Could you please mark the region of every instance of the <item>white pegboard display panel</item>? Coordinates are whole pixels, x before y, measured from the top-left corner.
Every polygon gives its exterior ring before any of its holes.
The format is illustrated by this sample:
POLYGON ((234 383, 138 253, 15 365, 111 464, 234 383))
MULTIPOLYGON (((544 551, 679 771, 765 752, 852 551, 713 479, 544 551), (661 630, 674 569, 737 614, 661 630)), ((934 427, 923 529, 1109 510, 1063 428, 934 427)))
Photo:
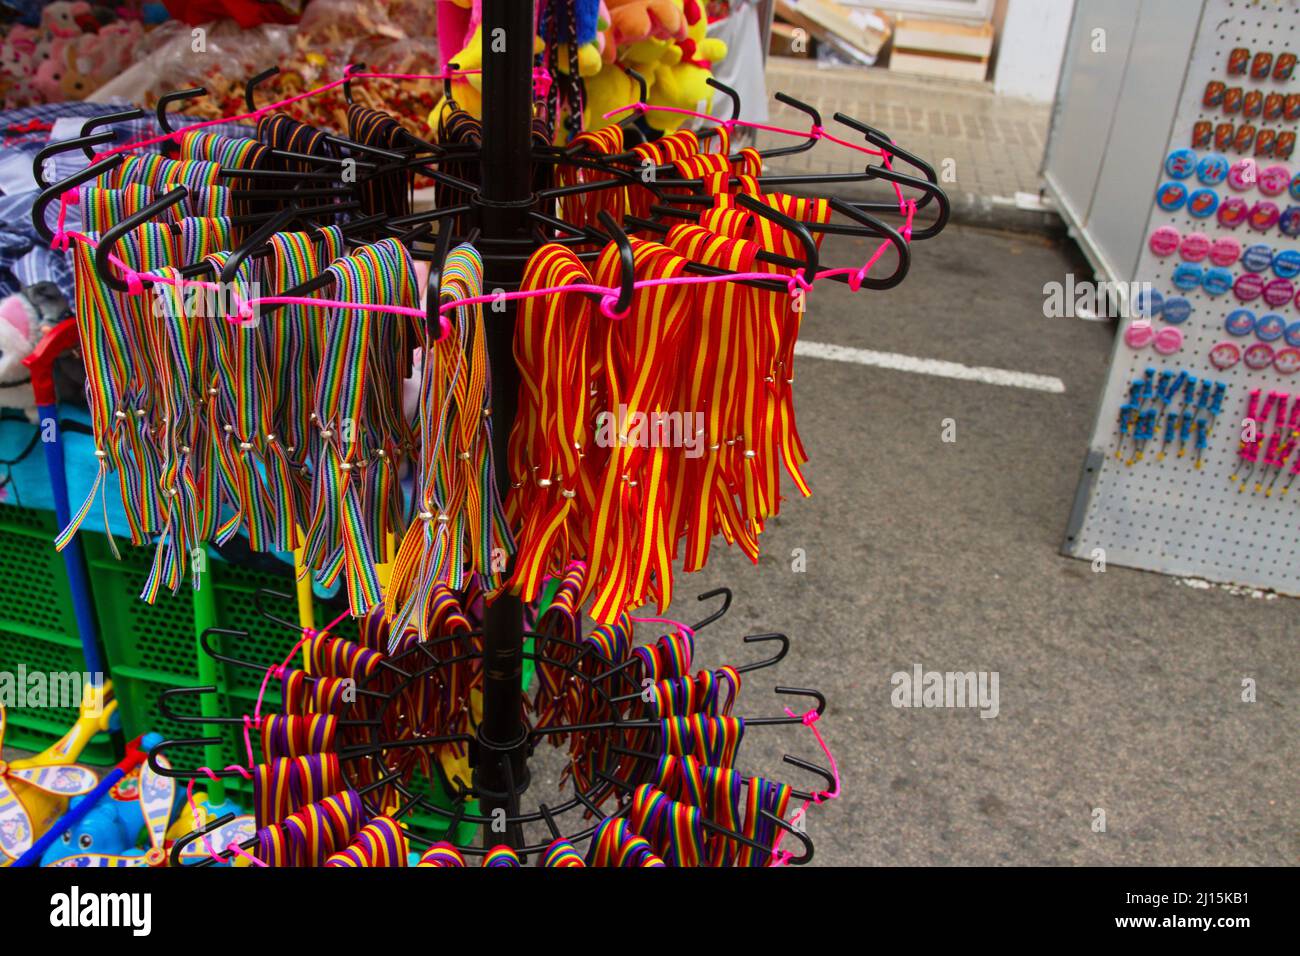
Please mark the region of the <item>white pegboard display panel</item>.
MULTIPOLYGON (((1235 285, 1249 271, 1242 257, 1227 265, 1234 287, 1219 294, 1174 285, 1178 267, 1216 268, 1208 257, 1189 263, 1181 249, 1159 256, 1147 240, 1162 227, 1215 240, 1230 237, 1244 250, 1255 245, 1300 253, 1300 242, 1278 228, 1256 229, 1271 218, 1265 205, 1257 224, 1222 222, 1216 212, 1204 218, 1192 216, 1190 204, 1165 212, 1154 197, 1136 277, 1163 297, 1184 297, 1192 312, 1181 323, 1166 322, 1162 311, 1148 318, 1153 332, 1174 327, 1183 333, 1182 349, 1164 356, 1151 345, 1133 349, 1123 334, 1141 317, 1123 318, 1063 551, 1090 560, 1102 549, 1107 563, 1300 594, 1300 477, 1282 494, 1300 450, 1295 444, 1281 469, 1256 465, 1245 482, 1238 454, 1251 391, 1287 393, 1286 419, 1300 404, 1300 375, 1286 362, 1300 353, 1284 353, 1281 361, 1254 370, 1243 361, 1223 370, 1212 364, 1211 353, 1219 343, 1232 342, 1242 353, 1260 342, 1279 352, 1290 347, 1286 335, 1266 341, 1278 329, 1276 319, 1262 325, 1263 332, 1235 336, 1226 331, 1227 316, 1244 308, 1258 317, 1278 315, 1300 345, 1300 275, 1292 276, 1293 293, 1282 303, 1283 283, 1273 285, 1271 305, 1261 296, 1242 300, 1235 285), (1130 403, 1131 384, 1150 370, 1154 385, 1183 371, 1201 380, 1226 384, 1221 413, 1215 416, 1176 395, 1167 404, 1150 391, 1139 403, 1139 413, 1154 410, 1155 435, 1135 462, 1133 433, 1120 439, 1121 408, 1130 403), (1196 465, 1195 423, 1181 458, 1178 438, 1161 452, 1167 415, 1185 412, 1208 423, 1208 442, 1196 465)), ((1180 180, 1162 169, 1159 183, 1181 182, 1189 195, 1208 188, 1219 202, 1241 198, 1251 210, 1268 201, 1300 220, 1300 150, 1294 149, 1294 135, 1300 127, 1300 67, 1287 76, 1288 54, 1300 54, 1300 0, 1206 0, 1165 155, 1193 148, 1198 162, 1213 153, 1233 164, 1249 157, 1257 164, 1242 190, 1195 173, 1180 180), (1278 195, 1262 190, 1258 173, 1280 164, 1293 177, 1278 195), (1205 144, 1201 123, 1215 131, 1231 122, 1234 138, 1205 144), (1292 148, 1289 157, 1256 153, 1262 130, 1268 143, 1292 148), (1226 101, 1206 106, 1207 84, 1222 83, 1226 101), (1245 74, 1232 73, 1233 50, 1250 51, 1245 74), (1250 143, 1236 136, 1244 124, 1255 129, 1250 143), (1265 75, 1254 74, 1266 61, 1271 66, 1265 75)), ((1272 414, 1258 425, 1264 458, 1274 431, 1289 437, 1291 428, 1275 426, 1272 414)), ((1256 274, 1266 284, 1280 277, 1271 265, 1256 274)), ((1248 278, 1239 290, 1248 298, 1256 291, 1248 278)), ((1202 252, 1195 239, 1187 250, 1195 260, 1202 252)), ((1168 117, 1151 117, 1153 123, 1168 123, 1168 117)))

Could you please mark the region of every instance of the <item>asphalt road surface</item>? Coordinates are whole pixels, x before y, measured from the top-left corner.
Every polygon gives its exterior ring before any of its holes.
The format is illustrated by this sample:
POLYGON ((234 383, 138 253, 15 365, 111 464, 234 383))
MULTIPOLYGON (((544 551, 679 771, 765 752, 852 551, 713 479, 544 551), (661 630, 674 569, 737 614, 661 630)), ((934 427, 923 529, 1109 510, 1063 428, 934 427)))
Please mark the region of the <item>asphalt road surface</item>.
MULTIPOLYGON (((762 540, 764 554, 756 568, 736 551, 718 553, 703 572, 678 580, 675 613, 691 622, 693 595, 724 583, 736 591, 731 614, 701 634, 697 659, 711 665, 755 659, 742 634, 778 630, 793 638, 792 652, 780 666, 748 675, 737 712, 749 716, 781 714, 775 683, 822 689, 831 703, 820 724, 844 777, 842 798, 812 810, 806 824, 820 865, 1109 864, 1294 864, 1300 858, 1296 692, 1300 670, 1296 649, 1297 601, 1189 587, 1169 577, 1111 566, 1103 573, 1058 554, 1112 344, 1112 324, 1042 316, 1044 282, 1090 274, 1069 243, 951 226, 938 238, 918 244, 906 284, 887 293, 818 287, 810 301, 802 341, 1055 377, 1064 392, 990 384, 808 357, 796 364, 798 422, 810 456, 811 499, 789 498, 762 540), (891 703, 891 674, 923 670, 999 672, 998 716, 983 719, 976 709, 898 708, 891 703), (1240 700, 1245 677, 1257 681, 1257 702, 1240 700), (942 441, 945 419, 955 424, 955 442, 942 441), (801 548, 807 570, 792 570, 801 548)), ((816 780, 779 762, 785 752, 824 762, 811 733, 802 727, 755 728, 746 735, 737 769, 811 787, 816 780)), ((822 250, 825 263, 864 261, 866 244, 833 237, 822 250)))

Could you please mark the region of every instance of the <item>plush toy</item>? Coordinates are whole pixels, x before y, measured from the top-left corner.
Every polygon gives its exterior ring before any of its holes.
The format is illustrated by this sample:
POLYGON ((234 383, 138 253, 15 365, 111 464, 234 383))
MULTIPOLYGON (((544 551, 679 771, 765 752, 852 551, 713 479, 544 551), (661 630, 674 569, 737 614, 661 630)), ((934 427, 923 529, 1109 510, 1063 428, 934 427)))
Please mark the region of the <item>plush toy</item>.
POLYGON ((440 62, 445 65, 450 62, 456 62, 456 56, 465 46, 467 41, 481 17, 480 4, 472 0, 437 0, 437 34, 439 46, 440 62))
POLYGON ((40 312, 20 291, 0 301, 0 407, 20 409, 33 424, 38 420, 35 399, 28 371, 21 361, 31 353, 40 334, 40 312))
POLYGON ((636 101, 639 97, 638 84, 616 63, 611 63, 603 66, 599 72, 585 81, 586 102, 584 112, 584 129, 593 130, 615 124, 629 114, 619 114, 606 119, 603 114, 636 101))
MULTIPOLYGON (((647 103, 681 109, 699 109, 707 113, 714 91, 705 81, 712 75, 711 63, 724 59, 727 53, 726 45, 721 39, 707 37, 707 18, 700 0, 684 0, 683 13, 688 32, 686 38, 672 45, 654 68, 647 103)), ((651 127, 668 132, 677 129, 688 117, 681 114, 652 109, 646 113, 646 121, 651 127)))
POLYGON ((35 400, 28 372, 22 363, 45 333, 69 314, 67 302, 53 282, 38 282, 0 301, 0 406, 23 410, 31 422, 36 422, 35 400))
POLYGON ((63 100, 81 100, 130 65, 132 52, 136 44, 143 36, 143 26, 137 21, 119 21, 105 25, 98 33, 86 33, 72 39, 63 50, 63 60, 61 86, 63 100))
POLYGON ((42 32, 19 23, 9 28, 8 32, 0 41, 0 82, 4 86, 3 103, 5 110, 30 105, 37 97, 33 80, 36 69, 38 45, 42 38, 42 32))
POLYGON ((89 3, 78 0, 71 2, 67 0, 56 0, 45 7, 41 15, 41 29, 53 37, 71 38, 86 32, 96 32, 100 27, 89 3))
POLYGON ((686 28, 680 0, 607 0, 615 43, 621 48, 650 39, 665 40, 686 38, 686 28))

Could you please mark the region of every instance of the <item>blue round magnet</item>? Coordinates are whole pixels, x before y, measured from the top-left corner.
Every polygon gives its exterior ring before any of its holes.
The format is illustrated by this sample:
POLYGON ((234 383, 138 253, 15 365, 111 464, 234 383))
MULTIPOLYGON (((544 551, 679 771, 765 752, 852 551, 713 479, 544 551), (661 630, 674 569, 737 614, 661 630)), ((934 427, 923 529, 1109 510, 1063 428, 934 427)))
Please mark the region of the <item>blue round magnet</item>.
POLYGON ((1135 304, 1136 311, 1139 316, 1147 318, 1159 315, 1165 307, 1165 298, 1160 292, 1153 289, 1144 289, 1139 292, 1135 304))
POLYGON ((1225 322, 1225 328, 1228 333, 1234 336, 1245 336, 1253 332, 1256 322, 1256 315, 1248 309, 1238 309, 1229 314, 1225 322))
POLYGON ((1219 205, 1219 196, 1213 189, 1203 188, 1194 191, 1187 197, 1186 204, 1189 215, 1195 218, 1207 218, 1214 215, 1219 205))
POLYGON ((1300 275, 1300 251, 1293 249, 1280 250, 1274 255, 1272 267, 1276 275, 1282 278, 1290 279, 1300 275))
POLYGON ((1300 347, 1300 320, 1287 326, 1284 333, 1285 339, 1289 346, 1300 347))
POLYGON ((1293 238, 1300 236, 1300 207, 1294 206, 1288 206, 1279 219, 1279 227, 1282 233, 1287 236, 1293 238))
POLYGON ((1293 176, 1290 182, 1289 189, 1290 196, 1295 200, 1300 201, 1300 171, 1297 171, 1293 176))
POLYGON ((1165 299, 1162 318, 1168 323, 1178 325, 1186 321, 1191 315, 1192 307, 1189 301, 1184 297, 1178 296, 1165 299))
POLYGON ((1196 168, 1197 179, 1204 185, 1209 186, 1218 185, 1226 179, 1229 169, 1229 163, 1225 157, 1216 153, 1210 153, 1201 159, 1196 168))
POLYGON ((1242 265, 1249 272, 1258 273, 1270 268, 1273 262, 1273 252, 1270 246, 1263 244, 1255 244, 1248 247, 1242 255, 1242 265))
POLYGON ((1189 263, 1179 263, 1175 268, 1172 278, 1173 285, 1182 291, 1191 291, 1200 287, 1204 277, 1205 271, 1201 266, 1189 263))
POLYGON ((1165 163, 1165 172, 1174 179, 1185 179, 1191 176, 1197 167, 1197 155, 1193 150, 1186 148, 1181 148, 1170 153, 1165 163))
POLYGON ((1275 313, 1271 313, 1260 317, 1255 324, 1254 330, 1257 337, 1261 340, 1267 342, 1272 342, 1282 337, 1286 329, 1286 321, 1284 317, 1275 313))
MULTIPOLYGON (((1213 267, 1204 271, 1202 278, 1202 286, 1205 292, 1213 296, 1223 295, 1233 287, 1234 277, 1230 270, 1219 267, 1213 267)), ((1168 309, 1168 302, 1165 307, 1168 309)))
POLYGON ((1157 204, 1163 211, 1173 212, 1182 208, 1187 203, 1187 191, 1185 186, 1178 182, 1170 182, 1161 185, 1157 191, 1157 204))

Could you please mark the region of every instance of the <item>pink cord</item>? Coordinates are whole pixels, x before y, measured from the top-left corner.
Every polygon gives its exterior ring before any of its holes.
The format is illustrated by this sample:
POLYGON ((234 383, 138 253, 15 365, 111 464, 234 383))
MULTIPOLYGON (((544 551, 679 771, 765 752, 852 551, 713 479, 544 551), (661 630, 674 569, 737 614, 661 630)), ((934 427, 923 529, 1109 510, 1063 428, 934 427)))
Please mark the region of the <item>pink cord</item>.
MULTIPOLYGON (((350 615, 350 611, 344 611, 321 631, 310 628, 303 628, 303 637, 296 642, 283 662, 266 668, 256 700, 253 716, 242 714, 243 734, 248 760, 247 767, 229 765, 222 770, 238 772, 246 781, 253 779, 249 768, 254 767, 254 758, 251 744, 250 729, 258 729, 261 725, 261 709, 268 683, 272 676, 281 677, 291 661, 305 642, 318 635, 327 633, 350 615)), ((187 785, 186 797, 193 819, 198 820, 198 808, 193 799, 193 793, 196 777, 191 777, 187 785)), ((266 867, 266 863, 253 857, 233 842, 226 850, 233 852, 255 865, 266 867)), ((218 862, 225 862, 213 848, 205 833, 201 838, 210 857, 218 862)), ((209 767, 199 767, 196 773, 214 781, 219 779, 209 767)))
MULTIPOLYGON (((465 306, 551 295, 563 292, 583 292, 600 296, 600 312, 612 321, 626 318, 631 309, 620 314, 613 309, 622 290, 591 283, 498 293, 445 301, 439 306, 440 340, 445 338, 451 329, 445 314, 465 306)), ((607 118, 617 112, 659 110, 715 121, 729 130, 738 125, 803 138, 827 139, 835 143, 869 155, 881 156, 884 167, 892 169, 890 153, 841 140, 815 124, 808 132, 736 120, 721 121, 697 111, 635 102, 602 115, 607 118)), ((274 304, 353 309, 419 318, 426 316, 423 310, 391 305, 373 305, 303 297, 269 296, 244 300, 231 290, 227 293, 236 306, 229 322, 251 317, 257 304, 274 304)), ((459 75, 478 74, 481 70, 458 70, 435 74, 353 73, 347 68, 344 78, 235 117, 204 121, 187 128, 192 129, 258 117, 277 108, 329 90, 351 80, 372 78, 441 80, 459 75)), ((846 275, 850 289, 856 293, 873 265, 882 257, 887 244, 882 244, 860 269, 844 268, 819 271, 810 279, 799 272, 788 283, 789 295, 810 290, 818 279, 846 275)), ((765 271, 714 276, 684 276, 634 281, 633 289, 653 288, 662 285, 686 285, 743 280, 771 280, 778 275, 765 271)), ((213 290, 221 289, 218 284, 196 280, 161 278, 151 273, 137 273, 111 253, 108 260, 122 272, 130 294, 142 294, 144 281, 169 283, 178 286, 191 285, 213 290)), ((98 246, 84 234, 63 231, 67 204, 78 197, 75 189, 60 196, 59 227, 51 247, 67 246, 70 238, 98 246)), ((914 200, 905 200, 898 184, 893 186, 906 222, 900 234, 910 243, 916 204, 914 200)), ((124 151, 175 139, 181 131, 130 143, 97 155, 97 159, 124 151)), ((535 69, 534 81, 545 70, 535 69)))
MULTIPOLYGON (((811 800, 805 800, 797 812, 799 820, 805 820, 808 807, 813 804, 819 805, 826 800, 836 799, 840 796, 841 780, 833 754, 815 725, 821 716, 814 708, 803 715, 802 723, 812 731, 829 762, 835 783, 832 791, 813 791, 811 800)), ((778 852, 779 844, 787 831, 779 829, 772 846, 772 858, 771 867, 786 866, 794 856, 788 852, 778 852)), ((784 712, 791 717, 796 717, 795 713, 787 707, 784 712)))
POLYGON ((660 617, 646 617, 630 616, 631 620, 636 623, 654 623, 668 625, 673 627, 686 636, 694 640, 695 634, 695 630, 689 626, 682 622, 671 619, 660 617))

